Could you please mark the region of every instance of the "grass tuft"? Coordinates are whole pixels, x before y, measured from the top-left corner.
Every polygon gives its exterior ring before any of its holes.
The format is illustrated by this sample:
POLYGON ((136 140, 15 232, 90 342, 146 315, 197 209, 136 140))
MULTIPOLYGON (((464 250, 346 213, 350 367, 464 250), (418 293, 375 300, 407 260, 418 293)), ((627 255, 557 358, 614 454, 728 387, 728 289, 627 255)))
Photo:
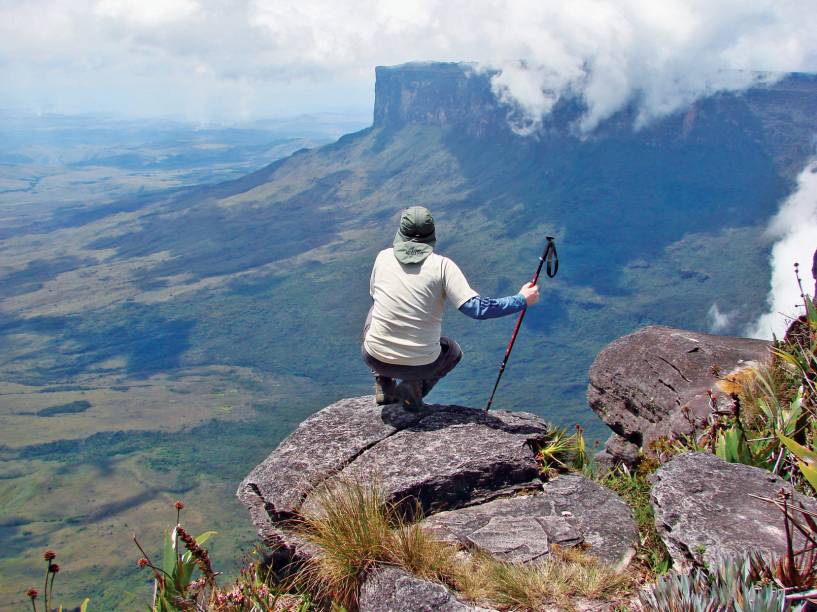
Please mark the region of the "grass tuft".
POLYGON ((619 495, 631 509, 639 531, 639 541, 637 546, 636 557, 642 565, 646 573, 652 576, 666 573, 671 565, 671 559, 665 545, 656 531, 654 511, 651 502, 650 495, 651 485, 647 471, 632 472, 622 466, 610 472, 602 479, 601 483, 611 489, 619 495))
POLYGON ((530 610, 538 610, 552 604, 569 610, 576 598, 611 601, 629 592, 632 580, 629 576, 615 573, 612 568, 580 549, 561 549, 554 547, 551 557, 543 561, 527 564, 504 563, 484 554, 476 554, 461 567, 461 590, 470 599, 487 601, 502 607, 530 610))
POLYGON ((631 577, 616 574, 613 568, 579 549, 555 549, 547 560, 526 565, 506 563, 478 551, 463 556, 455 545, 439 541, 417 524, 408 522, 395 504, 387 502, 376 482, 362 483, 347 482, 319 492, 319 509, 304 517, 299 534, 320 549, 300 574, 305 587, 320 599, 338 604, 347 609, 357 609, 359 590, 367 575, 380 563, 397 566, 423 578, 439 582, 461 593, 465 598, 494 605, 527 609, 539 609, 547 605, 558 605, 570 609, 570 598, 605 599, 616 598, 629 591, 631 577))
POLYGON ((393 545, 392 523, 396 518, 395 508, 385 500, 380 489, 374 482, 366 483, 342 483, 338 486, 321 489, 316 493, 319 509, 304 516, 299 532, 306 540, 318 547, 319 551, 301 572, 306 588, 321 598, 337 602, 348 608, 356 608, 359 589, 369 571, 379 562, 388 561, 393 545))

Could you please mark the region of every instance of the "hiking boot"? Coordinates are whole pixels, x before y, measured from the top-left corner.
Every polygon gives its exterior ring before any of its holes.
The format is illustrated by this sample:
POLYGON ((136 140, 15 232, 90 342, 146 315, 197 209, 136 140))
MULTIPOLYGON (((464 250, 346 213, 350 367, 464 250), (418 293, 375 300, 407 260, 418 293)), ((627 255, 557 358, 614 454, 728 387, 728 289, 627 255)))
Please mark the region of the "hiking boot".
POLYGON ((407 411, 412 412, 418 412, 423 408, 422 385, 422 381, 416 381, 404 380, 397 386, 396 390, 401 402, 402 407, 407 411))
POLYGON ((375 397, 377 405, 382 405, 396 403, 400 401, 395 380, 391 378, 380 376, 375 376, 375 397))

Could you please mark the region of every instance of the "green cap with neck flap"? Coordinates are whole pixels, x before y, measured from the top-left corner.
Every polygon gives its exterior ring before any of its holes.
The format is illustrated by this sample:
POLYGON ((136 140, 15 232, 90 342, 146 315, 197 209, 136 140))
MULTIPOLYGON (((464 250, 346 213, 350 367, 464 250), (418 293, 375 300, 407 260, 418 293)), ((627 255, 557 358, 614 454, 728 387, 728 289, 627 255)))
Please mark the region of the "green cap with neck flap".
POLYGON ((404 210, 401 216, 399 228, 393 243, 395 257, 401 264, 417 264, 425 260, 432 252, 436 243, 435 225, 434 220, 429 210, 421 206, 414 206, 404 210))

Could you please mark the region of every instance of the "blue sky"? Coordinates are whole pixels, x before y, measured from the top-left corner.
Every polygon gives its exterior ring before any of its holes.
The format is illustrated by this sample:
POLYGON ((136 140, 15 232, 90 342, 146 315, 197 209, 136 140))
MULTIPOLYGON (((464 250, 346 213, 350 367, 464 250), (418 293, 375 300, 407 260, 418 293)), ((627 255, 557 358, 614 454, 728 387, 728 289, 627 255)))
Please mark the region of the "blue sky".
POLYGON ((643 121, 670 112, 706 92, 744 87, 751 82, 750 70, 817 71, 817 3, 808 1, 762 0, 574 0, 567 2, 516 0, 414 0, 359 0, 355 2, 234 0, 0 0, 0 107, 37 112, 105 112, 129 116, 176 116, 195 121, 242 120, 319 111, 371 111, 375 66, 417 60, 475 61, 502 71, 493 83, 497 95, 537 119, 566 91, 582 91, 590 106, 583 127, 588 129, 634 98, 640 100, 643 121))

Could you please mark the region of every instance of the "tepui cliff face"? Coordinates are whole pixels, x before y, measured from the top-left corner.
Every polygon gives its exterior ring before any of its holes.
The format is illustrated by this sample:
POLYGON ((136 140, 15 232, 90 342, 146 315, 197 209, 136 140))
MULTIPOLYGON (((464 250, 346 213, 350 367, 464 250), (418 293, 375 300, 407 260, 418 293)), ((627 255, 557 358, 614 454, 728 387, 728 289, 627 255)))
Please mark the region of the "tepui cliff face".
MULTIPOLYGON (((724 119, 762 137, 783 166, 794 164, 798 170, 812 149, 811 138, 817 106, 817 76, 808 74, 784 75, 769 85, 756 86, 741 92, 719 93, 697 100, 692 106, 637 130, 632 129, 636 110, 631 107, 617 113, 590 134, 580 135, 575 125, 585 109, 581 98, 567 94, 561 97, 549 115, 543 118, 539 136, 549 136, 643 138, 676 138, 681 141, 718 139, 720 130, 712 129, 713 123, 724 119)), ((457 126, 472 136, 495 137, 512 132, 511 123, 515 110, 512 102, 500 102, 491 82, 497 71, 478 68, 476 64, 420 62, 395 66, 376 67, 375 101, 372 127, 395 129, 411 125, 457 126)))

